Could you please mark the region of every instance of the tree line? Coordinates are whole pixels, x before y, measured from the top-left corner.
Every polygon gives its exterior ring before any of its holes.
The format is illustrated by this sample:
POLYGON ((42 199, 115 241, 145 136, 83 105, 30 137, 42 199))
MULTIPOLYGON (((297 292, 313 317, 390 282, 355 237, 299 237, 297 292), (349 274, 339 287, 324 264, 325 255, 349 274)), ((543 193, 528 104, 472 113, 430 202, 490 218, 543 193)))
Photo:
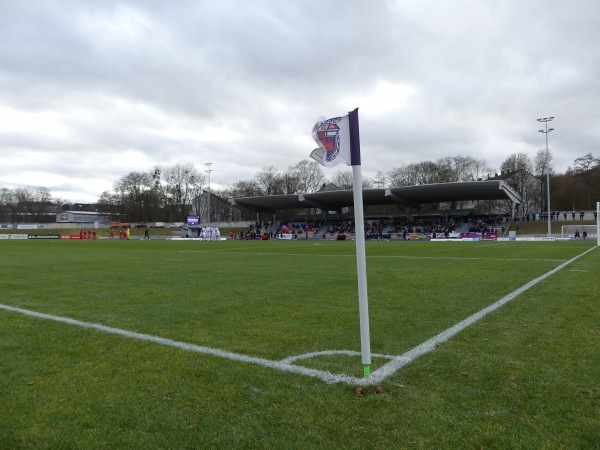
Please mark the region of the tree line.
MULTIPOLYGON (((353 176, 351 170, 339 171, 327 178, 319 163, 303 160, 285 170, 266 165, 251 179, 237 181, 208 193, 207 176, 190 164, 179 164, 169 167, 155 167, 147 172, 133 171, 117 180, 110 191, 103 192, 92 208, 129 221, 160 222, 181 222, 186 214, 201 211, 203 194, 223 201, 214 203, 210 208, 228 208, 228 199, 240 197, 285 194, 314 193, 332 184, 334 189, 352 189, 353 176)), ((435 183, 475 181, 490 179, 503 179, 523 199, 522 210, 538 213, 547 210, 547 192, 546 173, 551 177, 551 210, 568 210, 593 209, 596 201, 600 200, 600 159, 589 153, 576 159, 563 175, 554 172, 551 153, 541 148, 532 159, 525 153, 513 153, 501 164, 499 173, 494 171, 485 160, 461 156, 445 157, 437 160, 406 164, 384 171, 378 171, 374 178, 363 178, 363 188, 397 187, 435 183)), ((51 222, 55 219, 47 212, 53 208, 57 211, 70 205, 65 200, 54 198, 48 188, 29 186, 15 189, 1 188, 0 193, 0 222, 51 222)), ((478 213, 491 213, 508 212, 513 206, 505 202, 486 202, 478 213)), ((445 209, 463 207, 459 204, 446 205, 436 204, 429 207, 445 209)), ((238 219, 248 219, 252 214, 237 211, 238 219)), ((232 212, 222 210, 218 216, 233 217, 232 212)))

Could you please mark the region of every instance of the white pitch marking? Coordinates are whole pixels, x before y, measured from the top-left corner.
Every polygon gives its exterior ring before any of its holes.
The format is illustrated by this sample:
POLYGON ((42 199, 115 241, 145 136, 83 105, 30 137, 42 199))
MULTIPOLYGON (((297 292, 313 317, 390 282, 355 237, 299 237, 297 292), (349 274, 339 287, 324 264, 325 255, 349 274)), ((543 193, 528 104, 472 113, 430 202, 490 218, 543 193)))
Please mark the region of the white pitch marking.
POLYGON ((371 383, 376 384, 381 382, 404 366, 410 363, 419 357, 435 349, 438 344, 445 342, 455 335, 492 312, 498 309, 532 287, 536 285, 573 262, 596 248, 592 248, 558 266, 545 274, 527 283, 520 288, 507 295, 493 304, 483 309, 414 348, 403 354, 371 373, 371 383))
MULTIPOLYGON (((512 261, 516 262, 521 261, 527 262, 532 261, 557 262, 563 262, 567 260, 561 259, 519 258, 496 258, 474 257, 420 256, 400 255, 367 255, 367 259, 393 259, 424 259, 447 260, 464 260, 487 261, 512 261)), ((328 257, 355 257, 355 254, 331 254, 289 253, 267 252, 249 252, 227 251, 190 250, 180 250, 179 253, 207 253, 223 255, 240 255, 238 254, 257 256, 291 256, 328 257)))
POLYGON ((0 304, 0 309, 20 313, 25 315, 43 319, 55 321, 126 337, 195 352, 224 358, 237 361, 252 363, 271 368, 318 378, 327 383, 333 383, 344 382, 348 384, 365 384, 362 379, 342 374, 335 374, 330 372, 294 365, 287 363, 260 358, 197 345, 130 331, 112 327, 77 320, 68 318, 0 304))
MULTIPOLYGON (((359 356, 362 354, 360 352, 348 350, 325 350, 327 351, 322 351, 306 353, 305 354, 290 356, 280 361, 286 364, 290 364, 296 361, 304 359, 309 359, 318 356, 329 356, 338 355, 355 356, 359 356)), ((390 355, 376 354, 372 354, 372 357, 380 358, 392 360, 397 356, 390 355)))
POLYGON ((252 363, 279 370, 317 378, 327 383, 337 383, 342 382, 352 385, 378 384, 415 359, 435 349, 438 344, 445 342, 458 333, 515 298, 519 295, 596 248, 592 247, 588 250, 524 285, 496 302, 405 353, 399 356, 381 355, 373 355, 392 360, 373 372, 369 379, 361 378, 319 370, 291 364, 291 362, 313 356, 333 354, 358 355, 358 352, 343 350, 332 350, 321 352, 316 352, 289 357, 281 361, 274 361, 262 358, 254 357, 159 337, 81 321, 64 317, 41 313, 25 309, 0 304, 0 309, 15 312, 34 317, 65 323, 108 333, 196 352, 238 361, 252 363))

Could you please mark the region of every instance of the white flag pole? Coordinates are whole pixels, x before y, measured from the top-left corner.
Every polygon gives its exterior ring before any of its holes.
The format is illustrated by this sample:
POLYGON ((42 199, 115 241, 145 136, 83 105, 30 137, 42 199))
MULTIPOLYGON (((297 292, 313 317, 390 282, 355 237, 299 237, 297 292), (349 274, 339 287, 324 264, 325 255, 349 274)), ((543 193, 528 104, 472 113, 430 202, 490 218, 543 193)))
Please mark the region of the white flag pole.
POLYGON ((355 216, 355 224, 357 272, 358 282, 361 347, 361 356, 365 378, 370 378, 371 357, 368 301, 365 242, 362 186, 361 165, 352 165, 353 175, 353 193, 355 216))
POLYGON ((600 246, 600 202, 597 202, 596 208, 597 207, 596 213, 597 213, 596 217, 597 221, 597 245, 600 246))
POLYGON ((351 162, 353 173, 353 194, 355 218, 355 237, 357 265, 357 270, 359 301, 360 330, 361 340, 361 356, 363 367, 364 377, 369 379, 371 370, 371 360, 370 339, 367 282, 364 224, 361 165, 360 141, 358 115, 358 107, 349 113, 350 137, 351 162))

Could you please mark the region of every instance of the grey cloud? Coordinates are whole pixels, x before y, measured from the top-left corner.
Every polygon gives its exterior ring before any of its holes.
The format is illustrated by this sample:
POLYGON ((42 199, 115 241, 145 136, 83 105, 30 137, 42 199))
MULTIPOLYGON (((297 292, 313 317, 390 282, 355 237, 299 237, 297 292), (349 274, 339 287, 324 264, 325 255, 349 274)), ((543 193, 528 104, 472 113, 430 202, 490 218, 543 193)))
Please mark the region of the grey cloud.
MULTIPOLYGON (((214 163, 214 183, 222 184, 250 178, 265 164, 283 169, 305 158, 313 147, 309 132, 315 119, 322 114, 339 114, 360 106, 364 172, 367 176, 402 164, 457 155, 484 157, 496 168, 509 154, 525 150, 532 156, 545 143, 535 118, 554 114, 556 131, 549 137, 557 171, 564 171, 577 156, 596 151, 599 71, 599 55, 593 48, 598 39, 597 20, 600 4, 589 0, 553 5, 541 1, 523 2, 389 2, 374 4, 356 0, 340 3, 332 1, 251 2, 67 1, 51 2, 2 2, 0 11, 0 104, 21 111, 56 113, 67 132, 60 137, 0 130, 0 156, 18 149, 71 160, 45 170, 115 180, 131 171, 180 162, 214 163), (382 114, 358 104, 382 81, 408 86, 414 90, 408 99, 390 97, 381 100, 382 114), (217 142, 197 137, 208 127, 230 127, 236 138, 217 142), (141 156, 128 163, 119 158, 127 151, 141 156), (164 132, 169 128, 184 129, 190 134, 177 136, 164 132)), ((18 167, 35 166, 25 159, 18 167)))

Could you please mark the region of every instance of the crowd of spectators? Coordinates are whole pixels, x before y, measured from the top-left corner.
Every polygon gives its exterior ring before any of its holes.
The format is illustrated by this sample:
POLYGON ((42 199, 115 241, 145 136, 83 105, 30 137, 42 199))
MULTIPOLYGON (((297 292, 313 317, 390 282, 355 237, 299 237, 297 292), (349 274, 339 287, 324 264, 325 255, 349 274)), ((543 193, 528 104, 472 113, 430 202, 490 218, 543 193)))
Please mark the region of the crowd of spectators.
POLYGON ((469 225, 469 232, 489 233, 497 231, 498 227, 502 227, 502 231, 504 231, 504 226, 502 225, 504 218, 503 216, 495 215, 487 215, 483 216, 474 216, 472 221, 469 225))
POLYGON ((461 221, 461 217, 448 216, 448 218, 440 216, 415 216, 410 218, 404 217, 394 218, 392 221, 392 233, 401 233, 405 232, 412 233, 431 233, 442 234, 456 232, 461 221))
MULTIPOLYGON (((421 233, 430 235, 447 236, 452 233, 465 232, 493 232, 498 230, 506 219, 501 215, 425 215, 411 217, 405 216, 386 219, 370 220, 365 220, 365 238, 370 239, 388 239, 414 233, 421 233)), ((300 238, 307 238, 315 236, 333 238, 355 234, 355 225, 352 219, 335 219, 328 222, 321 220, 313 220, 301 223, 287 222, 273 222, 266 221, 250 226, 249 230, 241 233, 240 238, 245 239, 257 239, 259 235, 263 239, 273 239, 284 233, 292 235, 293 239, 300 238)))

